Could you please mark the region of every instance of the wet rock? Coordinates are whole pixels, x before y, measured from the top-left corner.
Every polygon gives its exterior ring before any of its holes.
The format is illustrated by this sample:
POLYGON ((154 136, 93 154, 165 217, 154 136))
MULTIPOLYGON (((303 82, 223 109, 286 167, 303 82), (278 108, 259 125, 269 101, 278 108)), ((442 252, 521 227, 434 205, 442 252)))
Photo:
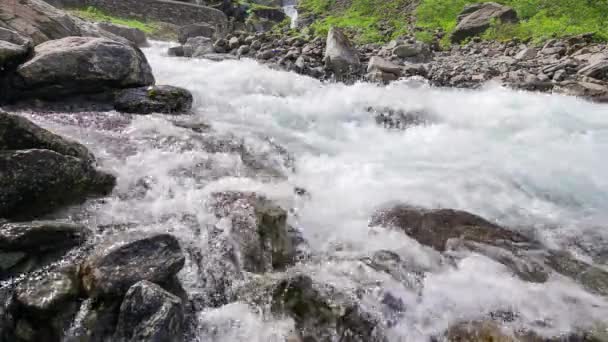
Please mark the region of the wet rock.
POLYGON ((503 22, 517 22, 517 14, 512 8, 492 2, 488 2, 486 3, 478 3, 466 6, 465 8, 458 17, 458 24, 451 36, 451 41, 458 43, 468 38, 482 33, 490 27, 492 20, 499 20, 503 22))
POLYGON ((0 150, 44 149, 51 150, 64 155, 76 157, 85 160, 92 160, 95 159, 85 146, 52 133, 42 128, 25 118, 17 115, 13 115, 0 111, 0 150))
POLYGON ((155 86, 127 89, 120 91, 117 95, 115 102, 115 110, 122 112, 140 114, 160 113, 169 114, 181 114, 189 112, 192 108, 193 98, 192 94, 186 89, 164 85, 155 86))
POLYGON ((88 237, 89 232, 84 226, 64 221, 34 221, 30 222, 8 222, 0 223, 0 250, 7 251, 36 252, 45 252, 55 250, 63 250, 80 245, 88 237))
POLYGON ((64 269, 32 275, 23 281, 16 287, 12 302, 9 306, 12 316, 16 322, 14 329, 15 335, 27 341, 61 341, 75 314, 78 307, 79 286, 74 269, 64 269))
POLYGON ((549 267, 553 268, 557 272, 570 277, 584 286, 589 291, 604 296, 608 296, 608 272, 599 267, 593 266, 573 258, 569 253, 563 252, 553 252, 545 258, 549 267))
POLYGON ((222 53, 209 53, 211 54, 206 54, 198 56, 198 58, 200 58, 210 60, 215 62, 219 62, 227 60, 237 60, 237 57, 233 55, 222 53))
POLYGON ((186 57, 199 57, 206 54, 214 53, 215 50, 212 39, 206 37, 198 36, 200 37, 189 38, 186 42, 183 47, 184 55, 186 57))
POLYGON ((84 290, 92 297, 120 297, 133 285, 138 282, 144 280, 160 283, 167 281, 183 267, 185 259, 178 241, 175 237, 167 234, 158 234, 147 237, 140 237, 122 236, 99 246, 84 262, 81 266, 81 277, 84 290))
POLYGON ((375 70, 370 72, 369 72, 365 75, 365 79, 371 82, 379 83, 383 84, 387 84, 398 79, 398 76, 394 74, 380 71, 381 70, 375 70))
POLYGON ((0 217, 9 217, 32 216, 38 214, 49 212, 64 205, 83 201, 87 196, 98 195, 104 195, 110 192, 115 184, 115 177, 97 170, 88 162, 74 157, 62 155, 53 151, 34 149, 30 150, 10 151, 0 151, 0 169, 4 170, 0 176, 0 217))
POLYGON ((334 340, 360 342, 377 342, 384 341, 382 334, 382 324, 376 317, 359 306, 353 299, 335 292, 334 288, 330 285, 318 283, 304 274, 295 274, 279 282, 273 291, 271 309, 276 314, 283 314, 293 318, 297 328, 304 341, 327 341, 334 340))
POLYGON ((380 108, 368 107, 367 111, 373 115, 378 124, 390 129, 405 129, 409 127, 424 124, 431 120, 431 115, 423 110, 417 110, 409 111, 397 110, 390 108, 380 108))
POLYGON ((441 209, 431 210, 412 207, 405 205, 397 205, 388 209, 379 211, 372 218, 370 225, 392 226, 400 229, 410 237, 422 244, 433 248, 439 251, 447 250, 447 244, 450 239, 462 239, 479 243, 494 245, 499 245, 504 242, 509 243, 519 243, 530 242, 527 238, 520 234, 503 228, 480 217, 467 212, 449 209, 441 209))
POLYGON ((179 342, 183 341, 183 318, 182 301, 176 296, 166 291, 159 286, 148 281, 141 281, 132 286, 127 292, 120 308, 120 312, 114 341, 121 342, 152 342, 156 341, 171 342, 179 342))
POLYGON ((117 300, 95 301, 88 299, 81 303, 80 311, 73 321, 74 323, 67 331, 66 335, 62 341, 65 342, 102 342, 113 341, 119 314, 121 301, 117 300))
POLYGON ((15 292, 16 303, 24 310, 30 313, 30 316, 37 316, 40 318, 51 318, 49 316, 65 309, 65 305, 69 305, 69 302, 75 300, 79 294, 79 284, 75 272, 69 271, 55 271, 32 276, 18 286, 15 292))
POLYGON ((589 78, 584 80, 568 80, 555 85, 554 90, 555 92, 567 95, 581 97, 606 102, 608 99, 608 82, 591 81, 589 78))
POLYGON ((102 23, 97 23, 97 26, 102 29, 118 36, 122 37, 126 39, 137 46, 142 47, 148 46, 147 38, 145 33, 139 29, 122 25, 105 22, 100 22, 102 23))
POLYGON ((102 92, 110 89, 143 86, 154 84, 154 79, 150 67, 143 53, 136 48, 103 38, 79 37, 69 37, 58 40, 50 41, 36 46, 34 58, 22 65, 17 70, 18 79, 17 86, 24 95, 54 99, 58 96, 76 94, 102 92))
POLYGON ((172 47, 168 48, 167 53, 170 56, 180 57, 184 57, 184 47, 182 46, 174 46, 176 47, 172 47))
POLYGON ((384 72, 393 74, 400 77, 401 71, 401 67, 393 63, 382 58, 377 56, 373 56, 369 61, 367 69, 368 73, 372 71, 377 70, 384 72))
POLYGON ((327 36, 326 47, 324 58, 326 68, 334 72, 337 77, 342 77, 356 70, 360 67, 360 61, 357 50, 352 45, 344 33, 339 28, 332 27, 329 31, 327 36))
POLYGON ((215 38, 216 32, 215 28, 207 24, 203 23, 194 23, 196 24, 191 24, 180 27, 178 31, 178 42, 182 44, 186 43, 188 39, 198 37, 215 38))
POLYGON ((296 250, 287 223, 287 212, 283 209, 265 198, 252 193, 226 192, 213 194, 214 201, 213 208, 216 216, 230 226, 225 233, 230 239, 230 246, 226 246, 227 251, 231 253, 230 259, 236 263, 238 268, 249 272, 260 273, 275 270, 283 270, 295 261, 296 250))

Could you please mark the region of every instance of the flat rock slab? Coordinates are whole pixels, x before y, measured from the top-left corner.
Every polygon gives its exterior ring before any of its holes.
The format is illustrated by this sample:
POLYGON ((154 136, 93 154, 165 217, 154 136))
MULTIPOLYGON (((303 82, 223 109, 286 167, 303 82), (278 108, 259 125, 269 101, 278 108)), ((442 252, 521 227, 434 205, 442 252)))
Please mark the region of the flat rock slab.
POLYGON ((144 87, 121 90, 117 96, 115 103, 115 109, 122 112, 140 114, 160 113, 169 114, 183 114, 188 112, 192 109, 193 98, 192 94, 187 90, 182 88, 164 85, 159 86, 144 87))
POLYGON ((87 228, 79 224, 62 221, 33 221, 31 222, 10 222, 0 223, 0 250, 9 251, 43 252, 57 250, 74 247, 80 245, 89 235, 87 228))

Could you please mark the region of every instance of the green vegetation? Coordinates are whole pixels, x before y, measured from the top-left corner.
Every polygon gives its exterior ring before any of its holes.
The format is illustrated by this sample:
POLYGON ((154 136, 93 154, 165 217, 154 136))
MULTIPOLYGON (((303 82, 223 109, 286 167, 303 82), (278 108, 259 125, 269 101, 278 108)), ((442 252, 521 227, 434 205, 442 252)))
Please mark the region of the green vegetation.
POLYGON ((331 26, 344 28, 352 34, 356 42, 360 43, 383 42, 387 41, 406 32, 409 13, 405 9, 412 0, 352 0, 348 8, 340 8, 340 4, 336 4, 336 0, 301 0, 300 7, 303 11, 321 17, 312 25, 315 35, 325 35, 331 26))
MULTIPOLYGON (((429 42, 433 40, 434 32, 440 29, 446 33, 443 44, 449 44, 449 34, 455 29, 457 16, 467 4, 490 0, 301 0, 300 7, 302 13, 315 15, 317 19, 311 27, 316 35, 325 35, 330 26, 345 27, 358 43, 383 42, 408 32, 408 23, 413 22, 412 17, 415 17, 415 26, 419 29, 415 34, 418 39, 429 42), (413 9, 418 2, 418 7, 413 9)), ((521 21, 515 24, 494 23, 490 29, 484 34, 483 38, 502 40, 517 38, 524 40, 530 39, 539 43, 548 39, 593 32, 598 40, 608 41, 608 0, 492 0, 512 7, 516 10, 521 21)))
MULTIPOLYGON (((524 40, 529 39, 540 42, 548 39, 593 32, 598 40, 608 40, 608 0, 496 0, 495 1, 512 7, 516 10, 521 21, 516 24, 510 24, 494 23, 490 29, 484 34, 483 38, 490 39, 504 40, 516 37, 524 40)), ((416 11, 417 25, 430 31, 441 29, 449 34, 457 25, 456 18, 465 5, 477 2, 485 2, 482 0, 423 0, 416 11)))
POLYGON ((148 22, 144 22, 139 20, 133 19, 120 18, 109 15, 98 9, 93 7, 89 7, 85 9, 77 9, 69 11, 76 16, 87 20, 99 22, 109 22, 115 24, 122 25, 130 27, 139 29, 144 32, 148 34, 153 34, 160 30, 160 25, 156 23, 148 22))

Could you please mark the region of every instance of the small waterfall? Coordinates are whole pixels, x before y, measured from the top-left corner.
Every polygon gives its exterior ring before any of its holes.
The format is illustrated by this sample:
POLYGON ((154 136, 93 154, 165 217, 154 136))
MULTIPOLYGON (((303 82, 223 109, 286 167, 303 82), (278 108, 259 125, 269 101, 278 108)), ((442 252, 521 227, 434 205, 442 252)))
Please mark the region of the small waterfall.
POLYGON ((295 28, 297 24, 298 15, 297 8, 297 0, 283 0, 283 8, 287 16, 291 17, 291 28, 295 28))

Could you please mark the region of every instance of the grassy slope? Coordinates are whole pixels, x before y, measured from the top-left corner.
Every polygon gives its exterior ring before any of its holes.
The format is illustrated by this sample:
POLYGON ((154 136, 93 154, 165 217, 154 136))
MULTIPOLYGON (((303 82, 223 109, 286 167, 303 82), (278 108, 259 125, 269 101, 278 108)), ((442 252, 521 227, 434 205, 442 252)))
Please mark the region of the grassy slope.
POLYGON ((92 21, 101 22, 108 22, 112 23, 126 26, 139 29, 148 34, 153 34, 159 30, 159 26, 155 23, 143 22, 138 20, 114 17, 107 14, 100 10, 93 7, 89 7, 85 9, 80 9, 70 10, 69 12, 74 15, 78 17, 92 21))
MULTIPOLYGON (((488 39, 509 39, 515 37, 540 41, 552 38, 590 32, 595 32, 598 39, 608 41, 608 0, 494 0, 510 6, 516 9, 521 20, 520 24, 510 25, 496 24, 483 36, 488 39)), ((315 34, 324 34, 331 25, 349 28, 359 42, 383 42, 407 31, 409 14, 407 10, 415 0, 349 0, 347 6, 338 6, 340 0, 302 0, 301 6, 305 11, 322 17, 311 26, 315 29, 315 34)), ((416 34, 420 39, 428 40, 432 38, 432 32, 438 29, 450 33, 456 25, 456 17, 466 4, 485 1, 483 0, 420 0, 420 5, 412 12, 416 17, 416 26, 423 30, 416 34)))

